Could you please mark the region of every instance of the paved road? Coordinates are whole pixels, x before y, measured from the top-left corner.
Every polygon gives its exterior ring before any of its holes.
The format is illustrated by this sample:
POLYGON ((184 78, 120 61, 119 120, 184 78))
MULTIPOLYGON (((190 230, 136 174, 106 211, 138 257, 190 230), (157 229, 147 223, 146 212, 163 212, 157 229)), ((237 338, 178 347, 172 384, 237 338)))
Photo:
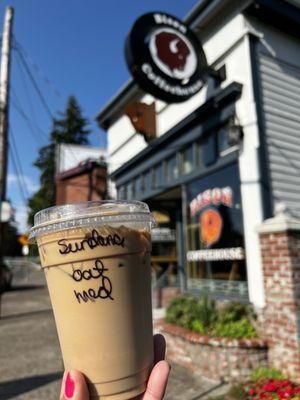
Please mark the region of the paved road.
MULTIPOLYGON (((16 399, 23 400, 57 400, 58 396, 63 367, 52 311, 42 272, 30 267, 29 271, 17 271, 14 281, 14 289, 4 294, 2 298, 2 317, 0 321, 0 400, 16 399)), ((188 373, 181 367, 173 365, 170 380, 165 400, 203 400, 207 398, 206 392, 211 390, 217 383, 203 380, 188 373)))

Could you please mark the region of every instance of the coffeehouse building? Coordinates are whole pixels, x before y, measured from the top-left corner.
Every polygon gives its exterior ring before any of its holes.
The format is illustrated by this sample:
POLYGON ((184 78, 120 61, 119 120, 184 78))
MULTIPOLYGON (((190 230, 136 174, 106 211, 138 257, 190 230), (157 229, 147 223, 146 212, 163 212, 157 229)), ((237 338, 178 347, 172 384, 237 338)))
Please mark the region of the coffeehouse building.
POLYGON ((300 218, 300 14, 300 2, 293 0, 249 0, 245 1, 217 0, 200 0, 183 21, 164 13, 148 14, 135 23, 126 41, 126 59, 133 77, 106 105, 97 116, 98 123, 108 133, 109 196, 120 199, 147 201, 155 215, 159 225, 153 232, 153 263, 162 272, 169 271, 171 277, 178 278, 181 289, 197 293, 205 290, 216 298, 231 298, 249 301, 259 308, 265 305, 265 294, 259 228, 265 220, 275 216, 278 210, 284 210, 295 219, 300 218), (146 59, 152 55, 152 62, 146 59))

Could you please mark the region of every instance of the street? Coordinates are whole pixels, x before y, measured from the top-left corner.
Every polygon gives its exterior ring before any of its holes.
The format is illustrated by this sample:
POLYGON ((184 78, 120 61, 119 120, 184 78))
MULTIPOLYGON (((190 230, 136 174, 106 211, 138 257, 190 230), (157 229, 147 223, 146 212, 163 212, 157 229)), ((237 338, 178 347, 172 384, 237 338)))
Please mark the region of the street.
MULTIPOLYGON (((50 302, 42 271, 35 268, 30 265, 25 265, 21 267, 15 267, 13 283, 13 289, 2 296, 0 328, 0 360, 0 400, 16 399, 31 400, 57 400, 60 388, 60 381, 63 371, 63 365, 50 302)), ((208 395, 218 395, 218 382, 207 381, 192 375, 180 366, 172 365, 171 375, 165 399, 170 400, 194 400, 207 399, 208 395)))

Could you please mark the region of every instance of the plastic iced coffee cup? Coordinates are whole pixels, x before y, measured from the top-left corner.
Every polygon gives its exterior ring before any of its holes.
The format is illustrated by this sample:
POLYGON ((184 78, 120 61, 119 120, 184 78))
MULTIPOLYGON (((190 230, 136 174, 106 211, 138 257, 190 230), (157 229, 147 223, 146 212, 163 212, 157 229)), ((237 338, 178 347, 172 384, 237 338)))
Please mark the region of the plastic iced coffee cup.
POLYGON ((54 314, 65 367, 66 370, 75 369, 81 371, 86 377, 92 399, 119 400, 131 399, 145 391, 147 381, 153 365, 153 350, 150 263, 151 241, 150 232, 154 219, 145 203, 139 202, 103 201, 53 207, 41 211, 35 215, 34 226, 30 231, 30 239, 38 244, 41 262, 46 278, 54 314))

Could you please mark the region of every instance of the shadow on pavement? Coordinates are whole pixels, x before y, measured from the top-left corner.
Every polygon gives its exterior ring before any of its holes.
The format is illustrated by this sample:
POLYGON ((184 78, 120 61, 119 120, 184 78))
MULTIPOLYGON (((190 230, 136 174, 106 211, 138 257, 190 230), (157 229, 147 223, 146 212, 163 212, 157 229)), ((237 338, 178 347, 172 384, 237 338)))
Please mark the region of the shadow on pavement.
MULTIPOLYGON (((39 310, 27 312, 17 314, 13 314, 5 315, 0 317, 0 323, 1 325, 1 321, 12 319, 35 316, 40 314, 51 313, 52 311, 52 309, 47 309, 43 310, 39 310)), ((1 400, 1 396, 0 399, 1 400)))
MULTIPOLYGON (((201 393, 195 397, 189 400, 198 400, 202 399, 208 395, 208 394, 212 394, 215 390, 219 389, 225 385, 226 385, 225 382, 220 382, 220 383, 213 387, 201 393)), ((1 400, 1 396, 0 398, 1 400)))
POLYGON ((51 374, 33 376, 25 378, 13 380, 11 381, 0 383, 0 400, 7 400, 42 386, 54 381, 62 378, 63 373, 61 370, 60 372, 50 373, 51 374))

